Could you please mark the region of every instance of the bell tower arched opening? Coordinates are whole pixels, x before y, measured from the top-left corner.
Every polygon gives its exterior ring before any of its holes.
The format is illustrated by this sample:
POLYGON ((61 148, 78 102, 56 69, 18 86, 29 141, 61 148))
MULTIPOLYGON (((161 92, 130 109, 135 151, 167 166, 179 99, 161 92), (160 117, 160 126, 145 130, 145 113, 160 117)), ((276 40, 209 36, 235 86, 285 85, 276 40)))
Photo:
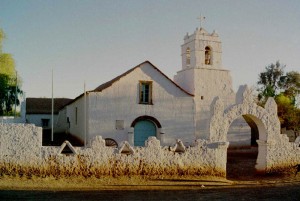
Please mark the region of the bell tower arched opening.
POLYGON ((190 67, 191 61, 191 51, 189 47, 186 49, 186 67, 190 67))
POLYGON ((205 60, 205 65, 212 65, 212 52, 210 47, 208 46, 206 46, 205 49, 205 58, 204 56, 205 60))

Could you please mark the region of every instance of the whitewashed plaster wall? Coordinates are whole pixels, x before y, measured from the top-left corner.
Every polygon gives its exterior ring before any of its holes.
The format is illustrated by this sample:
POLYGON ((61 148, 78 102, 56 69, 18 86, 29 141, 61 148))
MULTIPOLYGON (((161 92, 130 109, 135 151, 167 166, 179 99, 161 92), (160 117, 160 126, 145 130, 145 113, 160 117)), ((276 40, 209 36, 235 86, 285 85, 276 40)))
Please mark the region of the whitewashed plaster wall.
POLYGON ((132 132, 131 124, 138 117, 147 115, 156 118, 160 123, 164 133, 160 135, 161 129, 158 129, 157 138, 161 139, 162 135, 164 139, 161 143, 171 145, 175 143, 176 139, 181 139, 185 143, 192 143, 195 139, 194 132, 194 104, 193 97, 184 92, 177 87, 169 80, 149 64, 145 63, 140 67, 113 83, 113 85, 105 89, 101 92, 89 92, 89 106, 88 135, 91 137, 99 135, 103 136, 103 138, 112 138, 120 142, 128 139, 128 132, 132 132), (152 81, 152 96, 153 104, 151 105, 139 104, 139 81, 152 81), (116 130, 116 120, 124 120, 124 130, 116 130))
MULTIPOLYGON (((222 67, 222 45, 218 34, 214 30, 212 33, 208 33, 204 28, 197 29, 192 35, 187 34, 184 38, 184 43, 181 47, 182 65, 182 70, 178 71, 174 78, 175 82, 184 89, 195 96, 195 107, 196 137, 200 139, 209 139, 211 112, 211 108, 215 98, 220 97, 226 107, 235 104, 235 94, 232 88, 232 79, 229 71, 222 67), (205 64, 205 49, 207 46, 210 50, 211 64, 205 64), (186 63, 187 58, 186 51, 188 47, 190 50, 190 64, 186 63)), ((239 127, 241 124, 245 125, 243 129, 247 135, 250 135, 251 130, 250 128, 242 117, 240 117, 239 122, 235 122, 232 126, 234 129, 239 127)))
POLYGON ((74 151, 73 154, 60 154, 64 147, 56 146, 52 146, 42 147, 42 129, 29 124, 0 124, 0 165, 2 174, 15 175, 17 174, 30 176, 34 175, 43 177, 48 176, 62 177, 63 176, 95 176, 99 178, 103 176, 125 176, 132 175, 155 176, 189 176, 212 175, 224 177, 226 173, 226 150, 229 143, 210 143, 205 140, 197 140, 192 147, 187 148, 178 141, 174 148, 162 147, 159 140, 154 137, 150 137, 146 142, 146 147, 132 147, 126 142, 121 143, 121 147, 116 149, 105 146, 105 142, 101 136, 96 136, 92 141, 90 147, 74 147, 68 143, 62 145, 69 146, 74 151), (121 153, 128 148, 132 151, 129 155, 121 153), (176 146, 181 146, 182 153, 176 153, 176 146))
MULTIPOLYGON (((177 84, 181 86, 190 93, 194 94, 195 106, 196 137, 202 139, 209 139, 210 128, 211 112, 212 106, 216 98, 220 97, 224 105, 228 107, 235 104, 235 99, 236 95, 232 89, 232 80, 230 75, 230 71, 221 69, 203 68, 190 68, 178 72, 174 79, 177 84)), ((245 133, 251 134, 250 128, 242 117, 239 117, 239 122, 235 122, 239 124, 232 125, 232 127, 239 127, 242 122, 245 127, 245 133)))
POLYGON ((274 172, 289 168, 293 165, 300 163, 300 150, 299 143, 291 143, 286 135, 280 133, 280 122, 277 115, 277 106, 275 101, 273 98, 269 98, 267 102, 263 108, 257 105, 251 90, 249 90, 247 86, 242 86, 237 94, 236 100, 237 104, 229 107, 224 107, 223 101, 219 99, 216 100, 213 108, 213 114, 210 126, 210 140, 213 142, 227 141, 227 134, 230 124, 237 118, 243 115, 245 115, 253 120, 257 125, 259 132, 259 140, 257 140, 258 146, 258 154, 256 166, 256 170, 260 172, 274 172))
POLYGON ((251 145, 251 132, 248 130, 250 129, 249 126, 246 121, 242 118, 237 118, 231 125, 235 124, 233 125, 235 126, 230 126, 227 135, 227 140, 229 143, 229 147, 232 148, 249 148, 251 145))
POLYGON ((56 122, 55 123, 55 131, 58 132, 64 132, 69 133, 70 127, 69 129, 69 124, 67 120, 67 108, 65 107, 59 111, 56 122))
MULTIPOLYGON (((87 118, 85 121, 84 108, 85 108, 84 103, 85 103, 84 96, 82 96, 82 97, 78 99, 70 105, 66 106, 67 112, 66 111, 66 116, 69 117, 70 125, 70 127, 69 132, 74 135, 78 137, 79 139, 84 140, 86 136, 85 135, 85 122, 89 121, 88 120, 88 116, 87 114, 87 118), (76 109, 77 111, 77 118, 76 115, 76 109)), ((88 108, 89 103, 88 101, 89 97, 87 95, 86 100, 86 111, 88 114, 89 106, 88 108)), ((89 128, 88 127, 86 132, 88 132, 89 128)), ((62 123, 64 122, 59 122, 62 123)))
POLYGON ((36 126, 32 124, 0 124, 0 159, 1 163, 10 162, 14 164, 25 165, 36 165, 41 158, 42 136, 42 128, 36 126))
POLYGON ((0 119, 0 123, 22 123, 26 122, 22 120, 24 119, 20 117, 15 118, 11 116, 1 116, 0 119))
MULTIPOLYGON (((226 177, 226 155, 228 142, 202 140, 198 139, 191 147, 185 147, 179 140, 174 147, 163 147, 155 137, 150 137, 146 142, 146 147, 131 147, 128 142, 122 142, 120 148, 116 149, 105 146, 105 142, 101 136, 96 136, 88 147, 74 147, 68 143, 65 143, 61 146, 42 146, 42 128, 29 124, 0 124, 0 166, 2 174, 13 175, 17 174, 30 176, 34 175, 43 177, 48 176, 62 177, 63 176, 84 176, 86 177, 95 176, 100 179, 103 176, 111 176, 115 177, 120 176, 136 175, 151 176, 176 176, 193 176, 210 175, 226 177), (63 146, 69 146, 74 151, 73 154, 62 154, 63 146), (183 151, 177 154, 177 150, 183 151)), ((260 147, 258 160, 263 160, 266 164, 257 163, 265 166, 256 167, 259 171, 271 173, 289 169, 295 165, 300 163, 299 155, 300 155, 299 140, 295 143, 288 142, 286 135, 270 135, 268 141, 262 140, 258 141, 260 147)))
POLYGON ((211 34, 206 31, 206 30, 202 28, 198 29, 198 27, 194 32, 194 33, 190 35, 187 32, 187 34, 184 38, 184 43, 181 47, 182 63, 182 69, 184 69, 190 67, 194 67, 198 68, 200 67, 217 68, 221 68, 222 66, 222 48, 221 41, 218 35, 215 31, 211 34), (209 47, 211 49, 212 53, 212 65, 206 65, 205 62, 205 47, 209 47), (191 54, 190 65, 186 64, 186 49, 190 47, 191 54))
MULTIPOLYGON (((42 119, 49 119, 48 126, 44 128, 51 128, 52 123, 52 119, 51 114, 27 114, 26 117, 26 123, 33 124, 39 127, 42 127, 42 119)), ((53 115, 54 121, 54 127, 57 121, 58 117, 58 116, 59 115, 55 114, 53 115)))

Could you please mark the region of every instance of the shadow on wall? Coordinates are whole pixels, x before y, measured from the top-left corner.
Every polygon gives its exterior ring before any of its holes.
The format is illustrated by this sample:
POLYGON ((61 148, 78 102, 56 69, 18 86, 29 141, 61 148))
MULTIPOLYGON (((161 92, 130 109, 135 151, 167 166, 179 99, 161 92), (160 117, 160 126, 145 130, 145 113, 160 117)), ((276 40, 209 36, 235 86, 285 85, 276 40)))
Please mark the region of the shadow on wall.
POLYGON ((69 141, 72 145, 81 147, 84 146, 84 142, 82 140, 75 136, 71 134, 68 134, 64 132, 56 133, 54 133, 53 137, 53 141, 51 141, 51 129, 43 129, 42 138, 42 146, 60 146, 65 140, 69 141))

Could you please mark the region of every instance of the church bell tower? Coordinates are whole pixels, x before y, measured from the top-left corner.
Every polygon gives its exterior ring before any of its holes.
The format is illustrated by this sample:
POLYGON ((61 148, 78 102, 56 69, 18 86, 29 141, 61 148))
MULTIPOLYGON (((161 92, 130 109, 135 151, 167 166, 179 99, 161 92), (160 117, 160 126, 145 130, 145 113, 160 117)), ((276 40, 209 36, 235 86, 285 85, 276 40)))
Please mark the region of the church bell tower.
POLYGON ((211 114, 211 106, 216 97, 220 97, 224 102, 225 107, 235 102, 235 94, 232 88, 232 80, 230 74, 230 72, 222 67, 222 45, 218 34, 214 31, 211 33, 207 32, 204 28, 200 27, 195 30, 193 34, 185 34, 184 41, 181 46, 182 68, 174 77, 174 81, 185 90, 194 95, 195 109, 195 138, 209 139, 209 129, 211 114))
POLYGON ((182 69, 195 68, 203 68, 220 69, 222 64, 221 55, 222 57, 222 48, 220 39, 217 33, 214 31, 210 35, 204 28, 200 28, 195 30, 194 34, 190 35, 189 36, 188 32, 184 38, 184 43, 181 47, 182 65, 182 69))

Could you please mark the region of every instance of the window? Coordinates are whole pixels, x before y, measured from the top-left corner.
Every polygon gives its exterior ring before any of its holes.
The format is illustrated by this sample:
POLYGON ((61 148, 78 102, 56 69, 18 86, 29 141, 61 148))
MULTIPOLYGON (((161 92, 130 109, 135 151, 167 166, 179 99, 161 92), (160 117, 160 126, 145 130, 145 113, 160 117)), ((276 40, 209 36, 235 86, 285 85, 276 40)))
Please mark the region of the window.
POLYGON ((206 46, 208 47, 205 47, 205 64, 207 65, 211 65, 212 64, 211 59, 211 51, 210 47, 206 46))
POLYGON ((51 119, 41 119, 42 123, 42 127, 45 128, 49 126, 49 120, 51 119))
POLYGON ((190 64, 190 50, 189 46, 186 50, 186 65, 189 66, 190 64))
POLYGON ((75 125, 77 125, 78 117, 78 108, 76 106, 75 111, 75 125))
POLYGON ((152 82, 150 81, 140 81, 139 92, 139 103, 142 104, 152 104, 152 82))

